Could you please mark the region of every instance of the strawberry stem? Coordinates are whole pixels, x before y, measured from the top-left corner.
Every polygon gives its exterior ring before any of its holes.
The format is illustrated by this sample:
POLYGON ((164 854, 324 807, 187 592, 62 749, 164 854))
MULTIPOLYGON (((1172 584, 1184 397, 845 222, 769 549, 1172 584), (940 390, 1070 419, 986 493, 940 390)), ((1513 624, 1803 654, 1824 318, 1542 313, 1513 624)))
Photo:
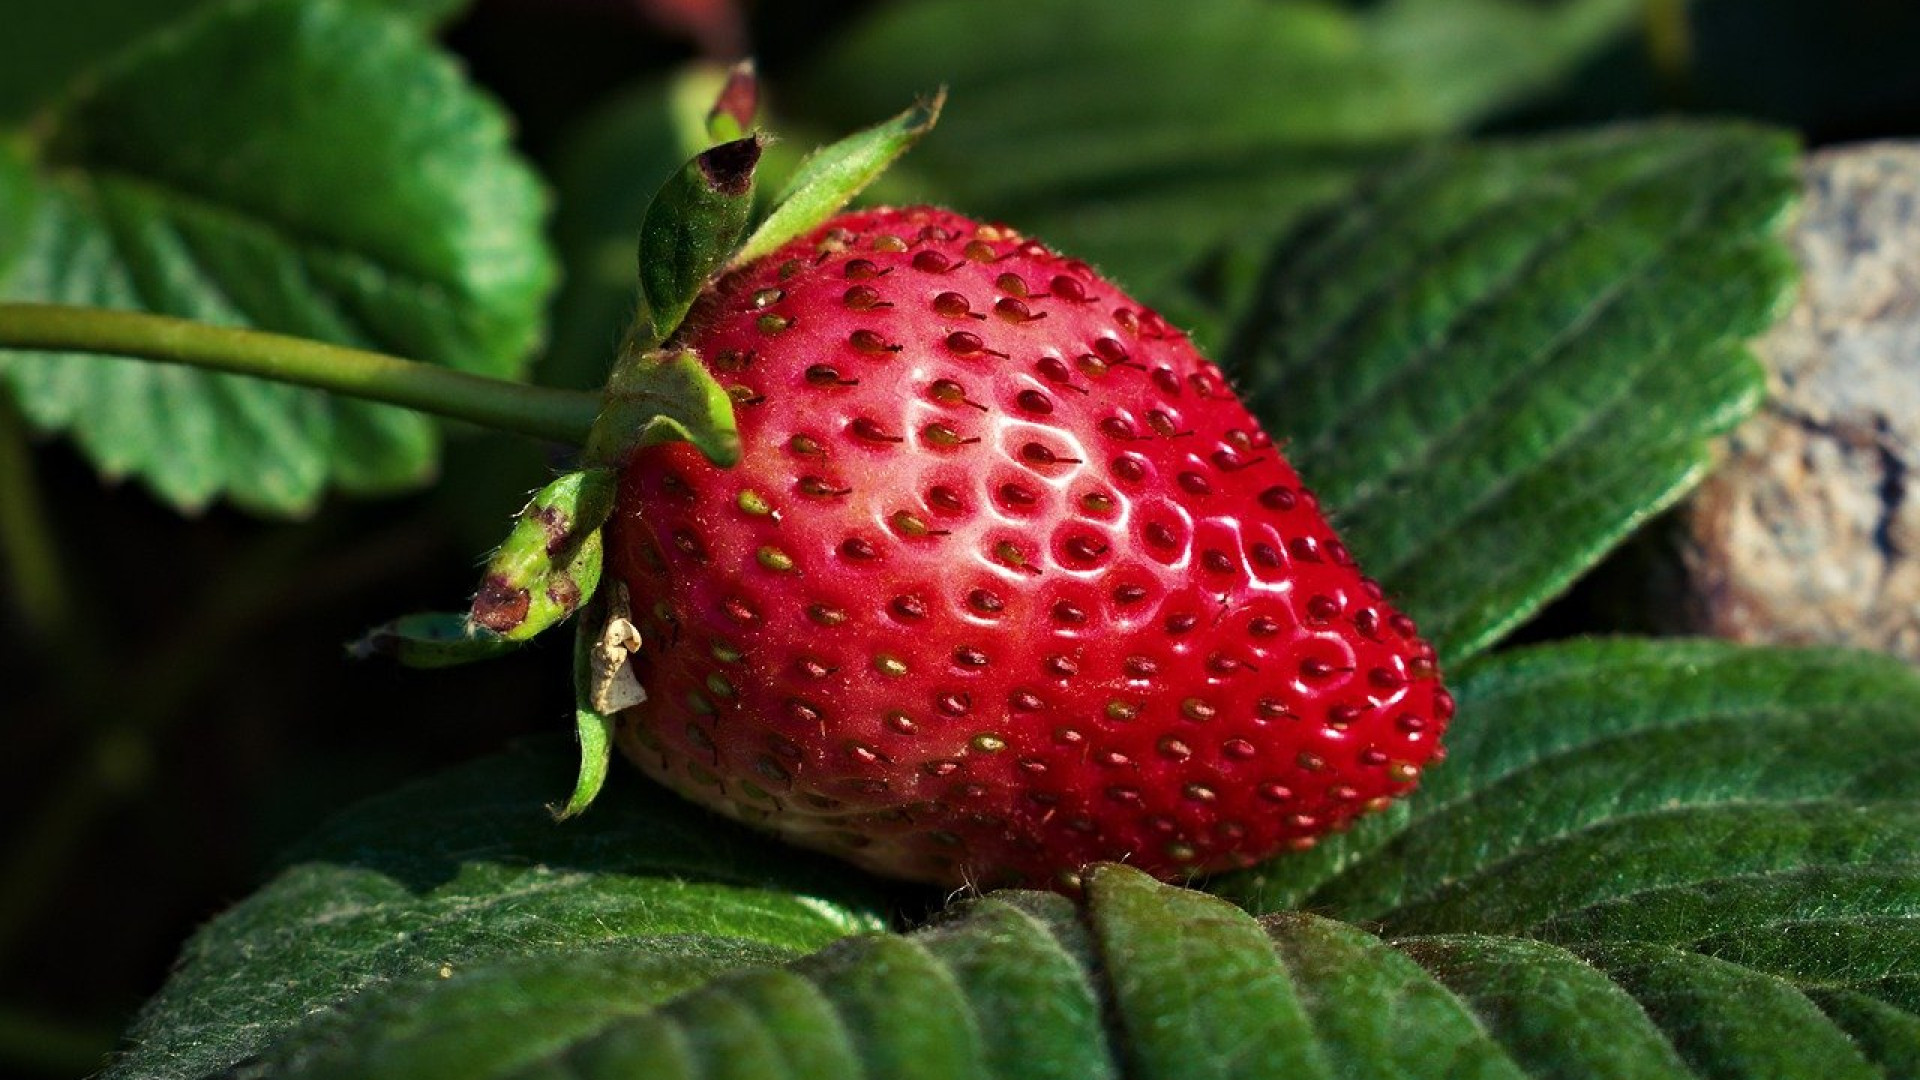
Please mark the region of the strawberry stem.
POLYGON ((549 388, 481 376, 383 354, 265 332, 217 326, 165 316, 117 310, 46 304, 0 304, 0 348, 114 355, 182 365, 304 386, 477 424, 492 429, 578 445, 584 443, 602 404, 598 394, 549 388))

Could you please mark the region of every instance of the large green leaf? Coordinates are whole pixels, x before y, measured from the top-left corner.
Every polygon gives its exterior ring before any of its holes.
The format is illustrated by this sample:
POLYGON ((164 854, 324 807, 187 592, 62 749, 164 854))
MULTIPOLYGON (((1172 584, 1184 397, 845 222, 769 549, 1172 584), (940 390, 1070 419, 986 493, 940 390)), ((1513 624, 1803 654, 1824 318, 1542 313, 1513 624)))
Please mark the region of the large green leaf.
MULTIPOLYGON (((60 2, 19 2, 8 7, 5 34, 0 36, 0 126, 27 121, 33 113, 55 102, 75 79, 118 53, 182 21, 216 0, 60 0, 60 2)), ((388 9, 430 25, 446 21, 466 7, 472 0, 356 0, 372 7, 388 9)))
POLYGON ((245 1058, 236 1075, 287 1077, 1163 1077, 1858 1077, 1915 1075, 1920 1063, 1920 744, 1920 673, 1880 657, 1624 640, 1542 647, 1476 663, 1460 677, 1453 754, 1405 808, 1372 818, 1309 854, 1213 883, 1266 916, 1111 865, 1091 871, 1081 899, 1011 891, 968 900, 909 935, 870 934, 872 909, 831 872, 620 782, 577 832, 541 821, 536 802, 564 781, 562 748, 486 763, 349 815, 267 889, 206 930, 142 1024, 120 1075, 203 1076, 245 1058))
POLYGON ((1708 442, 1756 405, 1764 383, 1740 343, 1770 323, 1793 272, 1776 232, 1797 188, 1794 146, 1783 136, 1741 127, 1677 126, 1621 129, 1542 141, 1435 151, 1386 172, 1358 199, 1304 227, 1266 266, 1226 355, 1250 404, 1318 495, 1367 571, 1387 585, 1450 661, 1474 654, 1537 610, 1640 523, 1685 492, 1710 463, 1708 442))
POLYGON ((557 739, 451 772, 348 812, 298 850, 268 886, 194 936, 179 971, 133 1026, 132 1049, 109 1075, 140 1078, 208 1076, 263 1051, 297 1028, 318 1061, 359 1025, 412 1038, 407 1002, 442 984, 459 995, 446 1022, 472 1024, 457 1038, 428 1023, 421 1047, 449 1046, 473 1036, 525 1041, 530 1030, 578 1033, 554 1018, 590 1026, 610 1010, 630 1012, 726 968, 794 955, 879 924, 872 886, 691 807, 622 768, 587 815, 565 824, 554 823, 545 806, 572 787, 575 751, 557 739), (399 996, 365 1015, 350 1006, 384 986, 399 996), (472 1023, 474 1015, 521 1005, 519 1020, 472 1023), (613 983, 622 996, 593 1006, 592 997, 613 983), (550 1004, 555 994, 580 1003, 581 1015, 550 1004), (500 980, 524 986, 517 997, 500 980))
POLYGON ((1920 675, 1897 662, 1863 654, 1739 648, 1703 641, 1591 641, 1521 650, 1476 662, 1452 681, 1460 711, 1448 735, 1448 757, 1409 799, 1302 854, 1219 879, 1214 887, 1257 910, 1309 909, 1403 933, 1513 932, 1564 942, 1628 939, 1670 942, 1696 940, 1758 918, 1781 922, 1815 915, 1794 906, 1803 898, 1828 893, 1842 918, 1850 895, 1871 912, 1906 900, 1912 868, 1899 865, 1920 851, 1920 751, 1920 675))
MULTIPOLYGON (((141 309, 350 343, 492 375, 517 376, 540 331, 539 313, 552 273, 539 232, 545 202, 534 175, 511 151, 505 119, 411 23, 362 4, 271 0, 216 4, 84 79, 76 93, 36 125, 32 175, 0 169, 1 201, 33 200, 34 215, 15 252, 0 253, 0 297, 141 309)), ((222 495, 262 512, 297 513, 310 507, 329 483, 365 492, 417 483, 433 468, 436 428, 417 414, 234 377, 120 361, 0 352, 0 370, 32 423, 71 434, 106 473, 138 475, 166 500, 190 509, 222 495)))
POLYGON ((1639 7, 1637 0, 1576 0, 1550 5, 1509 0, 1389 0, 1357 13, 1318 1, 1194 0, 1171 8, 1154 0, 926 0, 884 5, 813 66, 789 104, 809 118, 842 129, 898 108, 898 103, 945 83, 953 98, 939 131, 908 161, 920 196, 976 215, 1001 217, 1076 255, 1093 260, 1150 302, 1199 254, 1228 237, 1272 236, 1299 212, 1339 192, 1361 171, 1415 142, 1464 128, 1544 87, 1614 36, 1639 7))

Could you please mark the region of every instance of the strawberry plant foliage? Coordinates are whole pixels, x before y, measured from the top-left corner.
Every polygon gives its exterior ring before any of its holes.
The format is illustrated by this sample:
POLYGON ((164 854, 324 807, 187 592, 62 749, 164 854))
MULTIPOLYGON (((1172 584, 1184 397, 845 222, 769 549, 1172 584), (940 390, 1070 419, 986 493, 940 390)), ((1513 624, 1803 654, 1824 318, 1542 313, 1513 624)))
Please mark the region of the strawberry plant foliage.
POLYGON ((1190 5, 1172 20, 1156 4, 1074 0, 1037 5, 1015 0, 942 0, 880 6, 810 69, 799 107, 820 111, 831 128, 866 121, 937 81, 967 103, 905 167, 894 191, 1013 222, 1103 269, 1151 305, 1170 307, 1169 288, 1192 259, 1230 237, 1276 237, 1294 216, 1339 194, 1357 177, 1437 134, 1466 130, 1564 74, 1609 42, 1642 8, 1638 0, 1582 0, 1546 5, 1516 0, 1394 0, 1351 11, 1334 4, 1240 0, 1190 5))
POLYGON ((622 771, 588 817, 557 831, 545 806, 574 770, 572 749, 558 739, 447 773, 344 814, 287 857, 273 883, 210 926, 189 947, 182 970, 130 1035, 136 1050, 116 1066, 115 1075, 131 1077, 206 1077, 263 1051, 374 988, 439 979, 443 966, 462 972, 531 956, 544 970, 571 966, 573 988, 626 978, 630 989, 800 955, 844 935, 882 926, 878 892, 825 864, 720 822, 622 771), (646 973, 593 972, 630 953, 646 973))
MULTIPOLYGON (((432 665, 511 648, 578 610, 578 781, 557 812, 569 755, 552 742, 466 767, 346 814, 289 858, 268 886, 204 929, 135 1027, 112 1076, 1483 1076, 1889 1075, 1920 1063, 1914 902, 1920 898, 1920 676, 1855 656, 1615 640, 1479 655, 1700 475, 1708 442, 1754 405, 1760 381, 1740 342, 1765 326, 1790 274, 1773 232, 1793 189, 1791 144, 1736 125, 1633 129, 1397 154, 1406 143, 1471 122, 1590 48, 1633 7, 1622 0, 1535 4, 1395 0, 1363 10, 1222 0, 1170 25, 1123 6, 934 3, 878 12, 824 75, 882 88, 984 18, 1001 47, 945 58, 994 135, 937 148, 920 182, 1062 236, 1190 311, 1378 583, 1362 578, 1296 476, 1184 336, 1091 271, 1004 227, 924 208, 830 216, 932 125, 940 96, 806 160, 755 231, 753 92, 677 138, 694 156, 640 215, 639 311, 602 394, 540 432, 579 431, 583 461, 530 500, 466 614, 403 618, 362 643, 432 665), (618 772, 590 817, 614 739, 644 768, 706 804, 881 871, 970 889, 931 923, 887 933, 887 916, 940 904, 789 851, 618 772), (1200 749, 1244 760, 1275 749, 1296 771, 1182 773, 1219 705, 1325 735, 1311 745, 1226 726, 1200 749), (1452 762, 1402 803, 1454 708, 1400 607, 1419 618, 1460 672, 1452 762), (1218 64, 1209 79, 1090 80, 1086 75, 1201 56, 1218 64), (1335 661, 1252 640, 1340 618, 1335 661), (1248 656, 1297 678, 1242 701, 1227 678, 1248 656), (1122 566, 1101 595, 1055 584, 1111 558, 1122 566), (1271 108, 1247 87, 1277 74, 1311 90, 1271 108), (1369 706, 1314 691, 1332 677, 1367 679, 1369 706), (1066 24, 1086 47, 1054 62, 1030 60, 1066 24), (1294 523, 1284 547, 1264 543, 1254 502, 1294 523), (1125 531, 1098 531, 1124 490, 1144 507, 1125 531), (1080 730, 1023 714, 1107 717, 1085 753, 1080 730), (1022 663, 1049 673, 1044 693, 990 670, 1022 663), (1023 627, 977 648, 965 635, 1004 616, 1023 627), (1195 631, 1206 600, 1218 606, 1200 647, 1160 641, 1195 631), (1067 886, 1070 896, 977 888, 1021 880, 1067 886), (914 560, 950 540, 985 561, 914 560), (1080 508, 1011 529, 1051 496, 1080 508), (1277 572, 1279 595, 1252 595, 1253 563, 1277 572), (1152 757, 1140 787, 1100 776, 1152 757), (973 171, 973 157, 1019 158, 1032 169, 973 171), (1132 398, 1094 393, 1106 377, 1141 382, 1132 398), (1273 242, 1312 203, 1350 195, 1273 242), (1154 697, 1166 677, 1211 696, 1154 697), (1408 50, 1438 24, 1448 48, 1408 50), (1255 798, 1295 809, 1272 827, 1255 798), (1122 609, 1159 591, 1146 623, 1122 609)), ((128 306, 380 347, 483 373, 518 375, 548 279, 534 178, 507 149, 501 119, 404 18, 340 0, 212 3, 98 69, 0 152, 0 295, 128 306), (407 108, 365 106, 404 85, 407 108)), ((260 511, 299 512, 330 485, 370 491, 409 481, 430 464, 435 429, 417 416, 184 370, 104 365, 83 381, 67 356, 0 354, 0 373, 28 416, 185 507, 223 496, 260 511)))
POLYGON ((1710 464, 1709 441, 1752 410, 1764 386, 1759 368, 1740 345, 1772 319, 1794 271, 1772 234, 1796 191, 1795 148, 1786 137, 1737 127, 1622 128, 1588 135, 1438 151, 1388 171, 1349 203, 1306 226, 1268 262, 1225 350, 1227 364, 1268 429, 1289 434, 1288 454, 1311 481, 1369 572, 1390 583, 1448 660, 1472 655, 1530 616, 1641 522, 1687 490, 1710 464))
MULTIPOLYGON (((133 308, 377 348, 484 374, 517 376, 539 334, 539 314, 553 274, 540 235, 544 201, 532 172, 509 150, 505 120, 411 24, 368 3, 268 1, 209 5, 89 74, 43 116, 23 156, 0 168, 0 205, 30 209, 19 233, 0 228, 0 298, 133 308)), ((34 425, 70 434, 106 474, 138 476, 167 501, 188 508, 226 497, 257 511, 283 515, 307 511, 329 486, 377 492, 418 483, 434 466, 437 428, 420 415, 225 375, 42 354, 4 353, 0 375, 34 425)))
MULTIPOLYGON (((174 984, 151 1008, 122 1075, 203 1076, 255 1053, 241 1076, 400 1076, 425 1065, 463 1076, 616 1075, 645 1063, 650 1075, 694 1076, 727 1063, 750 1075, 1023 1076, 1487 1076, 1902 1075, 1920 1053, 1911 911, 1920 891, 1920 756, 1894 749, 1920 738, 1920 677, 1895 663, 1847 655, 1748 650, 1701 643, 1613 641, 1536 648, 1476 662, 1457 683, 1464 715, 1478 721, 1445 770, 1400 809, 1323 846, 1324 854, 1213 883, 1266 915, 1112 866, 1095 873, 1082 900, 1015 891, 989 894, 906 936, 857 934, 802 957, 776 954, 861 928, 846 912, 775 933, 748 911, 805 911, 777 885, 750 886, 727 857, 636 862, 617 832, 638 827, 631 780, 613 791, 621 822, 545 865, 580 877, 578 907, 556 894, 516 926, 548 925, 572 968, 505 941, 506 895, 465 915, 447 907, 428 941, 397 946, 384 931, 300 942, 351 910, 335 890, 405 906, 464 889, 472 903, 516 856, 461 851, 483 823, 540 821, 532 784, 498 800, 486 790, 513 770, 494 761, 352 816, 264 892, 206 930, 174 984), (183 1018, 214 1015, 207 988, 274 1003, 244 1039, 194 1047, 183 1018), (667 867, 691 878, 695 898, 733 897, 690 939, 686 905, 621 907, 622 892, 662 888, 667 867), (1686 768, 1648 773, 1619 747, 1662 734, 1699 740, 1686 768), (617 940, 590 955, 564 949, 586 912, 620 921, 617 940), (420 866, 415 839, 472 817, 420 866), (1615 804, 1584 789, 1595 773, 1630 795, 1615 804), (1577 791, 1522 820, 1563 777, 1577 791), (246 947, 278 949, 270 965, 244 960, 246 947), (273 933, 290 920, 313 930, 273 933)), ((760 849, 728 825, 685 823, 681 852, 730 836, 735 857, 760 849)))
MULTIPOLYGON (((18 4, 8 10, 8 33, 0 42, 0 124, 24 123, 59 99, 78 78, 146 39, 169 30, 223 0, 68 0, 59 4, 18 4)), ((469 6, 469 0, 353 0, 370 8, 390 11, 426 25, 446 22, 469 6)))
MULTIPOLYGON (((555 832, 541 803, 563 787, 564 747, 478 764, 341 818, 261 892, 205 929, 136 1027, 119 1076, 701 1076, 723 1069, 742 1076, 1617 1076, 1899 1074, 1920 1057, 1911 915, 1919 890, 1920 677, 1897 665, 1853 656, 1620 640, 1542 647, 1473 660, 1460 671, 1451 758, 1414 796, 1305 851, 1182 889, 1115 865, 1093 870, 1079 898, 1007 890, 971 900, 909 933, 877 933, 890 894, 676 803, 619 772, 593 815, 555 832)), ((1752 402, 1752 372, 1737 345, 1774 303, 1785 276, 1769 236, 1788 194, 1789 149, 1772 136, 1733 127, 1633 131, 1424 155, 1365 188, 1350 213, 1308 224, 1224 310, 1241 322, 1232 353, 1253 396, 1354 503, 1353 536, 1395 563, 1389 587, 1436 617, 1456 658, 1480 651, 1697 472, 1704 440, 1752 402), (1517 569, 1504 584, 1450 602, 1446 548, 1497 548, 1517 569), (1308 358, 1335 358, 1364 389, 1345 396, 1318 379, 1308 358), (1473 401, 1497 402, 1499 423, 1479 424, 1473 401)))

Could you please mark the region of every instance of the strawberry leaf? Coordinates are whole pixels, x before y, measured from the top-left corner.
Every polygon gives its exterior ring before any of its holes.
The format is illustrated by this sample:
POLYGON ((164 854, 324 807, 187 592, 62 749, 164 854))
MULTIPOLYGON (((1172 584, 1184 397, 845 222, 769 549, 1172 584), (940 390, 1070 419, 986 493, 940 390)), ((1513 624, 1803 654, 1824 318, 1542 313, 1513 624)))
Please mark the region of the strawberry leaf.
MULTIPOLYGON (((0 169, 1 203, 32 197, 35 213, 16 249, 1 257, 0 297, 134 308, 369 347, 490 375, 517 376, 540 332, 540 310, 552 273, 539 233, 543 203, 535 177, 509 148, 506 123, 414 25, 364 5, 268 0, 215 4, 94 73, 36 127, 30 175, 0 169)), ((36 427, 69 433, 107 475, 137 475, 170 503, 190 510, 222 496, 261 513, 294 514, 310 509, 329 484, 355 491, 388 491, 419 482, 433 469, 438 428, 417 414, 234 377, 115 360, 0 352, 0 374, 36 427)))
POLYGON ((1302 229, 1267 265, 1226 355, 1251 405, 1331 513, 1350 546, 1450 661, 1470 657, 1531 615, 1641 523, 1685 492, 1710 465, 1709 442, 1754 408, 1762 392, 1762 375, 1740 343, 1768 326, 1792 277, 1791 259, 1775 233, 1797 189, 1795 147, 1783 136, 1742 127, 1678 126, 1622 129, 1534 142, 1436 151, 1388 171, 1351 205, 1302 229))
POLYGON ((1823 874, 1861 875, 1858 898, 1870 911, 1889 894, 1865 881, 1892 870, 1901 847, 1920 843, 1915 806, 1900 800, 1920 776, 1920 758, 1910 750, 1920 732, 1920 675, 1894 662, 1863 654, 1737 648, 1708 642, 1597 641, 1523 650, 1476 662, 1451 681, 1461 710, 1448 734, 1449 756, 1409 799, 1304 853, 1214 881, 1213 887, 1259 911, 1304 908, 1383 926, 1391 933, 1514 932, 1566 943, 1601 939, 1694 940, 1744 918, 1786 919, 1796 900, 1769 908, 1770 889, 1784 897, 1819 892, 1823 874), (1605 875, 1570 870, 1574 866, 1606 865, 1605 875))
MULTIPOLYGON (((329 1045, 347 1004, 391 986, 403 997, 429 990, 478 988, 489 1018, 443 1045, 470 1045, 474 1054, 501 1049, 502 1040, 538 1049, 589 1027, 609 1011, 631 1012, 723 969, 789 957, 877 924, 872 894, 821 859, 801 856, 683 803, 625 769, 615 772, 590 815, 555 825, 544 803, 570 785, 576 765, 574 748, 557 739, 458 769, 349 811, 294 853, 268 886, 196 935, 177 974, 134 1024, 132 1048, 109 1077, 203 1077, 241 1063, 298 1029, 316 1045, 329 1045), (581 1017, 540 1007, 564 991, 567 1007, 598 996, 598 1012, 581 1017), (528 1041, 532 1028, 551 1033, 528 1041)), ((451 1063, 411 1075, 490 1075, 451 1063)))
MULTIPOLYGON (((611 816, 463 856, 545 785, 498 761, 349 817, 273 886, 203 932, 173 983, 148 1011, 123 1075, 183 1053, 191 1063, 155 1075, 196 1076, 258 1051, 236 1075, 487 1077, 561 1075, 998 1077, 1404 1076, 1615 1077, 1904 1075, 1920 1050, 1920 938, 1912 926, 1920 883, 1920 673, 1880 657, 1680 642, 1609 641, 1536 648, 1473 663, 1460 676, 1452 756, 1410 801, 1302 855, 1211 883, 1263 915, 1111 865, 1090 872, 1083 899, 1010 891, 970 901, 918 932, 843 938, 806 957, 792 952, 860 925, 854 909, 764 891, 736 875, 765 850, 746 840, 704 859, 689 847, 737 832, 714 822, 647 841, 667 803, 641 805, 615 774, 611 816), (600 928, 550 894, 533 865, 570 877, 600 928), (273 1005, 263 1030, 241 1006, 256 992, 273 1005), (398 896, 383 922, 361 911, 371 897, 398 896)), ((804 891, 834 877, 802 878, 797 856, 777 871, 804 891)))
POLYGON ((941 129, 900 171, 905 201, 931 201, 1007 222, 1092 263, 1149 303, 1170 308, 1169 286, 1196 257, 1225 241, 1276 237, 1296 215, 1339 194, 1362 172, 1437 134, 1464 130, 1559 79, 1619 34, 1641 10, 1640 0, 1585 0, 1545 5, 1524 0, 1403 0, 1363 5, 1223 0, 1183 4, 1176 19, 1159 6, 1088 0, 934 0, 878 5, 808 72, 797 92, 782 97, 827 130, 840 130, 934 84, 949 85, 955 102, 941 129))
MULTIPOLYGON (((64 0, 59 4, 18 4, 8 9, 7 33, 0 37, 0 126, 29 121, 35 112, 53 104, 77 79, 123 50, 183 23, 220 0, 64 0)), ((449 21, 470 5, 471 0, 354 0, 370 8, 390 11, 431 27, 449 21)))

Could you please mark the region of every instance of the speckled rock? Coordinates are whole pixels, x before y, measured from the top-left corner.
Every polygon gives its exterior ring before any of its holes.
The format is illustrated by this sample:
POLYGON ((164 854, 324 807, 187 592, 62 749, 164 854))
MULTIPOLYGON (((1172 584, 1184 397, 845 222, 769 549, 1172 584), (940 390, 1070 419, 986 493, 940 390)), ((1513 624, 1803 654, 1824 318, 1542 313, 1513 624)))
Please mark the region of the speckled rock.
POLYGON ((1789 316, 1756 346, 1771 373, 1772 393, 1766 409, 1729 442, 1727 459, 1679 515, 1687 628, 1745 641, 1848 644, 1888 651, 1920 663, 1920 492, 1912 484, 1920 465, 1920 143, 1885 143, 1843 148, 1814 155, 1807 162, 1807 201, 1793 236, 1805 279, 1789 316))

